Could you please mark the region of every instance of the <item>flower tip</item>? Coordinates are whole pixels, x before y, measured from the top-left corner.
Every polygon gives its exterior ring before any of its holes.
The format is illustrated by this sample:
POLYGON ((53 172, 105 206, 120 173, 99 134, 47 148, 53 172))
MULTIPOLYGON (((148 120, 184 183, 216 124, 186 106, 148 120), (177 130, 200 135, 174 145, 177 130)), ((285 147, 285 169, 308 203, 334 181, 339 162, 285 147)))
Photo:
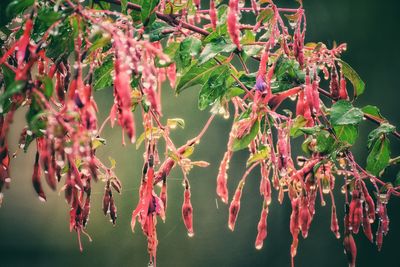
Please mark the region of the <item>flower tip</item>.
POLYGON ((234 224, 230 224, 229 222, 228 227, 231 231, 234 231, 234 224))
POLYGON ((44 203, 45 201, 46 203, 46 198, 44 196, 40 196, 38 197, 40 201, 44 203))
POLYGON ((193 237, 194 236, 194 232, 192 231, 188 231, 188 233, 187 233, 189 237, 193 237))
POLYGON ((257 250, 261 250, 263 246, 263 243, 259 243, 255 245, 255 247, 257 250))

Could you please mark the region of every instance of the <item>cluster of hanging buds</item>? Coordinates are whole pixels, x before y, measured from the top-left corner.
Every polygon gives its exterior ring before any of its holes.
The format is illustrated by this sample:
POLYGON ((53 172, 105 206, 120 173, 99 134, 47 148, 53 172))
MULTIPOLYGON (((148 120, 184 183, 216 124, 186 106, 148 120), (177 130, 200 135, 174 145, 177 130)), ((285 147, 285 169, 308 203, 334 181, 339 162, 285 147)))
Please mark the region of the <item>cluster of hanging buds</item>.
MULTIPOLYGON (((183 188, 182 220, 190 237, 194 236, 193 208, 188 174, 193 167, 208 167, 208 162, 189 159, 194 149, 218 113, 229 119, 229 103, 234 107, 234 117, 225 153, 220 164, 217 179, 216 193, 229 208, 228 228, 233 231, 236 225, 246 180, 254 169, 260 168, 260 192, 262 203, 254 247, 261 250, 267 237, 268 215, 274 189, 278 192, 278 202, 282 204, 285 198, 291 203, 290 226, 292 241, 290 250, 292 267, 301 238, 307 238, 314 218, 318 197, 322 207, 326 205, 325 197, 330 197, 331 213, 330 228, 337 240, 342 238, 349 265, 355 267, 357 252, 354 236, 362 230, 367 238, 381 249, 384 237, 390 228, 386 206, 391 196, 400 196, 400 187, 381 179, 386 166, 400 161, 377 157, 378 150, 390 155, 388 134, 400 135, 380 114, 377 108, 360 109, 353 106, 353 99, 364 91, 364 84, 356 72, 339 57, 346 49, 346 44, 334 45, 332 49, 321 43, 305 43, 306 19, 302 4, 297 8, 278 8, 272 0, 262 1, 251 0, 248 8, 243 0, 230 0, 228 6, 216 0, 210 0, 208 9, 201 9, 201 1, 144 1, 142 6, 129 1, 93 1, 89 7, 84 1, 64 0, 60 1, 30 1, 31 5, 15 8, 16 18, 1 31, 9 30, 8 38, 1 38, 0 115, 0 205, 3 201, 3 189, 10 186, 10 154, 8 150, 7 134, 15 112, 25 106, 27 124, 21 132, 19 146, 25 153, 32 144, 37 145, 33 167, 32 184, 41 201, 45 201, 47 192, 43 180, 51 190, 57 190, 59 182, 69 207, 70 229, 77 232, 81 251, 81 233, 87 235, 86 230, 91 206, 92 182, 101 181, 105 184, 102 209, 114 226, 118 217, 114 195, 122 192, 122 185, 115 173, 115 160, 108 168, 96 155, 96 150, 106 143, 101 133, 109 122, 112 128, 116 123, 121 127, 124 145, 125 133, 137 149, 144 143, 144 160, 137 205, 132 214, 131 226, 133 232, 138 221, 148 242, 149 266, 155 266, 158 244, 156 224, 159 216, 164 222, 167 205, 167 181, 172 169, 177 166, 182 170, 183 188), (178 93, 194 85, 202 85, 199 95, 199 109, 212 106, 210 117, 199 134, 177 148, 170 137, 170 131, 178 127, 184 128, 184 120, 177 118, 164 120, 161 99, 161 89, 166 81, 178 93), (370 151, 365 169, 356 163, 350 149, 358 133, 357 128, 364 116, 381 126, 370 133, 368 147, 370 151), (234 152, 247 149, 250 155, 246 163, 246 170, 231 197, 228 191, 228 172, 234 152), (108 87, 113 89, 112 107, 105 121, 98 128, 98 108, 92 92, 108 87), (345 213, 343 230, 339 226, 334 191, 341 180, 344 184, 341 190, 345 197, 345 213), (293 157, 291 140, 301 136, 305 139, 302 145, 305 156, 293 157), (137 137, 134 113, 139 108, 145 130, 137 137), (252 74, 246 64, 248 58, 259 61, 258 70, 252 74), (295 112, 282 108, 281 104, 288 99, 295 101, 295 112), (106 2, 121 5, 121 12, 103 8, 106 2), (241 24, 247 13, 252 14, 253 25, 241 24), (165 155, 159 155, 159 140, 165 141, 165 155), (235 58, 242 64, 240 72, 231 61, 235 58), (349 95, 347 80, 352 83, 354 98, 349 95), (372 225, 378 223, 376 235, 372 234, 372 225), (328 84, 329 90, 320 88, 328 84)), ((19 1, 13 1, 8 10, 12 10, 19 1)))

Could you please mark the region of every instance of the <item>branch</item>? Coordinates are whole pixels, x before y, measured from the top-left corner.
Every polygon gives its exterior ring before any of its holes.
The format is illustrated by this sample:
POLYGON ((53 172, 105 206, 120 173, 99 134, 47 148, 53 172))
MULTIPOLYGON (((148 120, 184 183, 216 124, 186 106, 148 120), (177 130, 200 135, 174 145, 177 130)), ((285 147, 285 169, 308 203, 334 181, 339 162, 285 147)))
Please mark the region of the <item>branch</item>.
MULTIPOLYGON (((181 21, 177 21, 173 16, 164 14, 156 11, 156 16, 160 19, 166 22, 172 26, 175 26, 180 25, 181 27, 206 36, 208 36, 210 33, 194 25, 181 21)), ((380 126, 381 122, 381 121, 367 114, 364 114, 364 118, 380 126)), ((141 6, 139 5, 128 2, 127 4, 128 8, 139 11, 141 11, 141 6)), ((326 91, 321 88, 318 88, 319 92, 325 96, 333 100, 333 99, 329 92, 326 91)), ((118 5, 122 5, 120 0, 103 0, 103 1, 118 5)), ((397 130, 392 133, 396 138, 400 139, 400 134, 397 130)), ((291 9, 284 9, 280 8, 282 9, 278 9, 279 11, 286 12, 293 12, 293 10, 291 9)), ((260 59, 256 58, 254 59, 258 60, 260 59)))
MULTIPOLYGON (((167 15, 156 11, 155 13, 158 18, 164 21, 172 26, 177 26, 179 25, 181 27, 206 36, 210 34, 209 32, 198 27, 194 25, 187 23, 183 21, 178 21, 175 17, 171 15, 167 15)), ((127 5, 128 8, 138 11, 141 11, 141 6, 133 3, 128 2, 127 5)), ((101 0, 112 4, 121 5, 121 1, 119 0, 101 0)))
MULTIPOLYGON (((383 121, 376 118, 368 114, 365 114, 364 112, 364 118, 380 126, 383 121)), ((327 97, 332 100, 333 100, 333 98, 330 93, 321 88, 318 88, 318 91, 323 95, 327 97)), ((397 138, 400 139, 400 134, 399 132, 395 130, 392 134, 397 138)))

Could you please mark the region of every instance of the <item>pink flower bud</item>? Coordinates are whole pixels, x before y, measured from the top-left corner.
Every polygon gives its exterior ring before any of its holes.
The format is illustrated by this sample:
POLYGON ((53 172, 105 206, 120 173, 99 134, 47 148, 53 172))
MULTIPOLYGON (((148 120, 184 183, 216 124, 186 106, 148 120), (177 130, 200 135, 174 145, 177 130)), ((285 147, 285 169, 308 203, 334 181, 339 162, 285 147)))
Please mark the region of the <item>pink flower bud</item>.
POLYGON ((340 237, 338 221, 336 211, 336 206, 332 205, 331 214, 331 230, 335 235, 338 240, 340 237))
POLYGON ((371 224, 367 215, 367 212, 365 208, 364 209, 364 213, 362 225, 363 227, 363 231, 365 235, 371 243, 372 241, 373 243, 373 236, 371 226, 371 224))
POLYGON ((340 99, 347 100, 349 99, 347 90, 346 85, 346 80, 343 74, 341 74, 340 80, 339 97, 340 99))
POLYGON ((264 203, 264 206, 261 212, 261 214, 260 219, 258 223, 257 230, 258 231, 255 243, 255 248, 257 249, 261 249, 264 241, 267 236, 267 221, 268 211, 268 207, 266 203, 264 203))
POLYGON ((35 159, 33 175, 32 176, 32 180, 33 186, 41 201, 46 201, 46 197, 43 190, 41 183, 41 178, 40 180, 41 173, 39 163, 39 154, 37 151, 35 159))
POLYGON ((227 29, 232 41, 237 47, 240 51, 241 47, 239 38, 240 32, 238 24, 238 15, 239 17, 238 10, 238 0, 230 0, 229 2, 229 6, 227 18, 227 29))
POLYGON ((212 27, 214 31, 216 30, 217 22, 217 13, 215 5, 215 0, 210 0, 210 7, 209 14, 212 27))
POLYGON ((309 229, 311 222, 311 216, 308 207, 308 202, 305 198, 304 200, 303 198, 299 213, 299 226, 302 232, 302 234, 303 238, 307 238, 309 229))
POLYGON ((194 235, 193 226, 193 210, 192 205, 190 199, 191 193, 190 195, 190 191, 187 187, 184 192, 184 202, 182 206, 182 214, 183 220, 188 232, 188 236, 191 237, 194 235))
POLYGON ((344 246, 345 253, 347 256, 349 267, 355 267, 357 252, 357 250, 355 242, 353 237, 352 234, 347 234, 344 238, 343 244, 344 246))
POLYGON ((234 231, 235 225, 239 211, 240 211, 240 200, 243 187, 243 186, 242 182, 240 182, 236 190, 233 198, 229 208, 229 213, 228 226, 231 231, 234 231))
POLYGON ((219 168, 219 172, 217 178, 217 188, 216 190, 218 195, 224 203, 228 203, 228 195, 227 178, 228 180, 227 170, 229 166, 230 157, 232 153, 228 151, 226 152, 225 152, 223 160, 222 160, 219 168))

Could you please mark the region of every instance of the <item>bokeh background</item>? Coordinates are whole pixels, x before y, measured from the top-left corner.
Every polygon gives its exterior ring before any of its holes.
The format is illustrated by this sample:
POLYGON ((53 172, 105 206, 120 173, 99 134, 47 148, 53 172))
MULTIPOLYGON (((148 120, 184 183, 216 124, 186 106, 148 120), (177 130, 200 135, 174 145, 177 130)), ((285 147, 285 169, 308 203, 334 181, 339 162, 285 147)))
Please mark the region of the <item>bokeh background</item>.
MULTIPOLYGON (((130 229, 131 213, 138 201, 137 193, 142 163, 142 150, 137 151, 133 145, 122 147, 120 130, 106 128, 105 135, 108 144, 98 151, 98 155, 106 161, 109 155, 117 160, 116 172, 123 183, 123 194, 117 196, 118 222, 114 228, 102 214, 101 202, 104 183, 94 184, 92 206, 88 231, 94 240, 91 244, 83 237, 84 252, 79 252, 76 234, 68 231, 68 206, 58 193, 46 190, 48 201, 42 204, 36 196, 31 185, 31 176, 34 152, 32 148, 25 154, 21 153, 12 162, 12 182, 10 190, 5 191, 5 197, 0 212, 0 266, 147 266, 146 241, 138 226, 134 236, 130 229)), ((207 266, 290 266, 289 252, 291 240, 289 229, 290 206, 287 200, 282 206, 277 203, 275 191, 268 219, 268 236, 261 251, 253 248, 262 200, 258 192, 259 173, 255 172, 249 178, 243 193, 242 204, 235 232, 230 232, 227 226, 228 207, 220 202, 216 206, 215 179, 220 161, 226 148, 227 136, 231 121, 219 118, 214 121, 192 158, 206 160, 212 165, 205 169, 194 169, 190 174, 194 212, 195 237, 189 239, 181 219, 182 188, 180 172, 174 171, 169 182, 169 198, 166 223, 159 222, 158 229, 159 244, 158 251, 158 265, 163 267, 182 266, 200 267, 207 266)), ((383 114, 394 124, 400 125, 399 100, 399 76, 400 69, 398 0, 388 0, 380 2, 369 0, 304 0, 307 16, 308 32, 307 41, 321 41, 329 44, 347 42, 349 47, 343 58, 354 67, 367 84, 366 93, 357 100, 357 106, 371 104, 379 106, 383 114)), ((307 240, 300 239, 296 266, 307 267, 323 266, 328 267, 347 266, 346 257, 343 253, 342 240, 337 240, 330 231, 330 204, 325 207, 317 206, 317 211, 307 240)), ((393 198, 388 207, 391 228, 388 236, 384 238, 383 250, 378 253, 375 246, 369 242, 362 233, 355 237, 358 249, 357 266, 400 266, 398 255, 398 243, 400 239, 400 200, 393 198)), ((198 89, 193 88, 176 97, 168 87, 164 92, 164 114, 169 117, 180 117, 185 119, 187 128, 173 132, 173 138, 178 145, 195 136, 209 116, 209 111, 200 112, 196 110, 198 89)), ((232 192, 245 169, 246 153, 236 153, 231 163, 229 186, 232 192)), ((354 151, 360 162, 366 162, 366 137, 373 125, 365 121, 354 151)), ((110 89, 96 93, 101 119, 105 117, 111 106, 112 93, 110 89)), ((9 134, 11 151, 15 150, 19 131, 24 125, 24 112, 18 112, 9 134)), ((342 228, 343 204, 340 192, 337 192, 338 217, 342 228)), ((289 7, 297 5, 294 1, 275 0, 277 5, 289 7)), ((400 151, 399 140, 392 140, 393 155, 398 155, 400 151)), ((395 173, 391 171, 386 177, 387 181, 393 181, 395 173)), ((0 9, 4 10, 8 1, 1 0, 0 9)))

